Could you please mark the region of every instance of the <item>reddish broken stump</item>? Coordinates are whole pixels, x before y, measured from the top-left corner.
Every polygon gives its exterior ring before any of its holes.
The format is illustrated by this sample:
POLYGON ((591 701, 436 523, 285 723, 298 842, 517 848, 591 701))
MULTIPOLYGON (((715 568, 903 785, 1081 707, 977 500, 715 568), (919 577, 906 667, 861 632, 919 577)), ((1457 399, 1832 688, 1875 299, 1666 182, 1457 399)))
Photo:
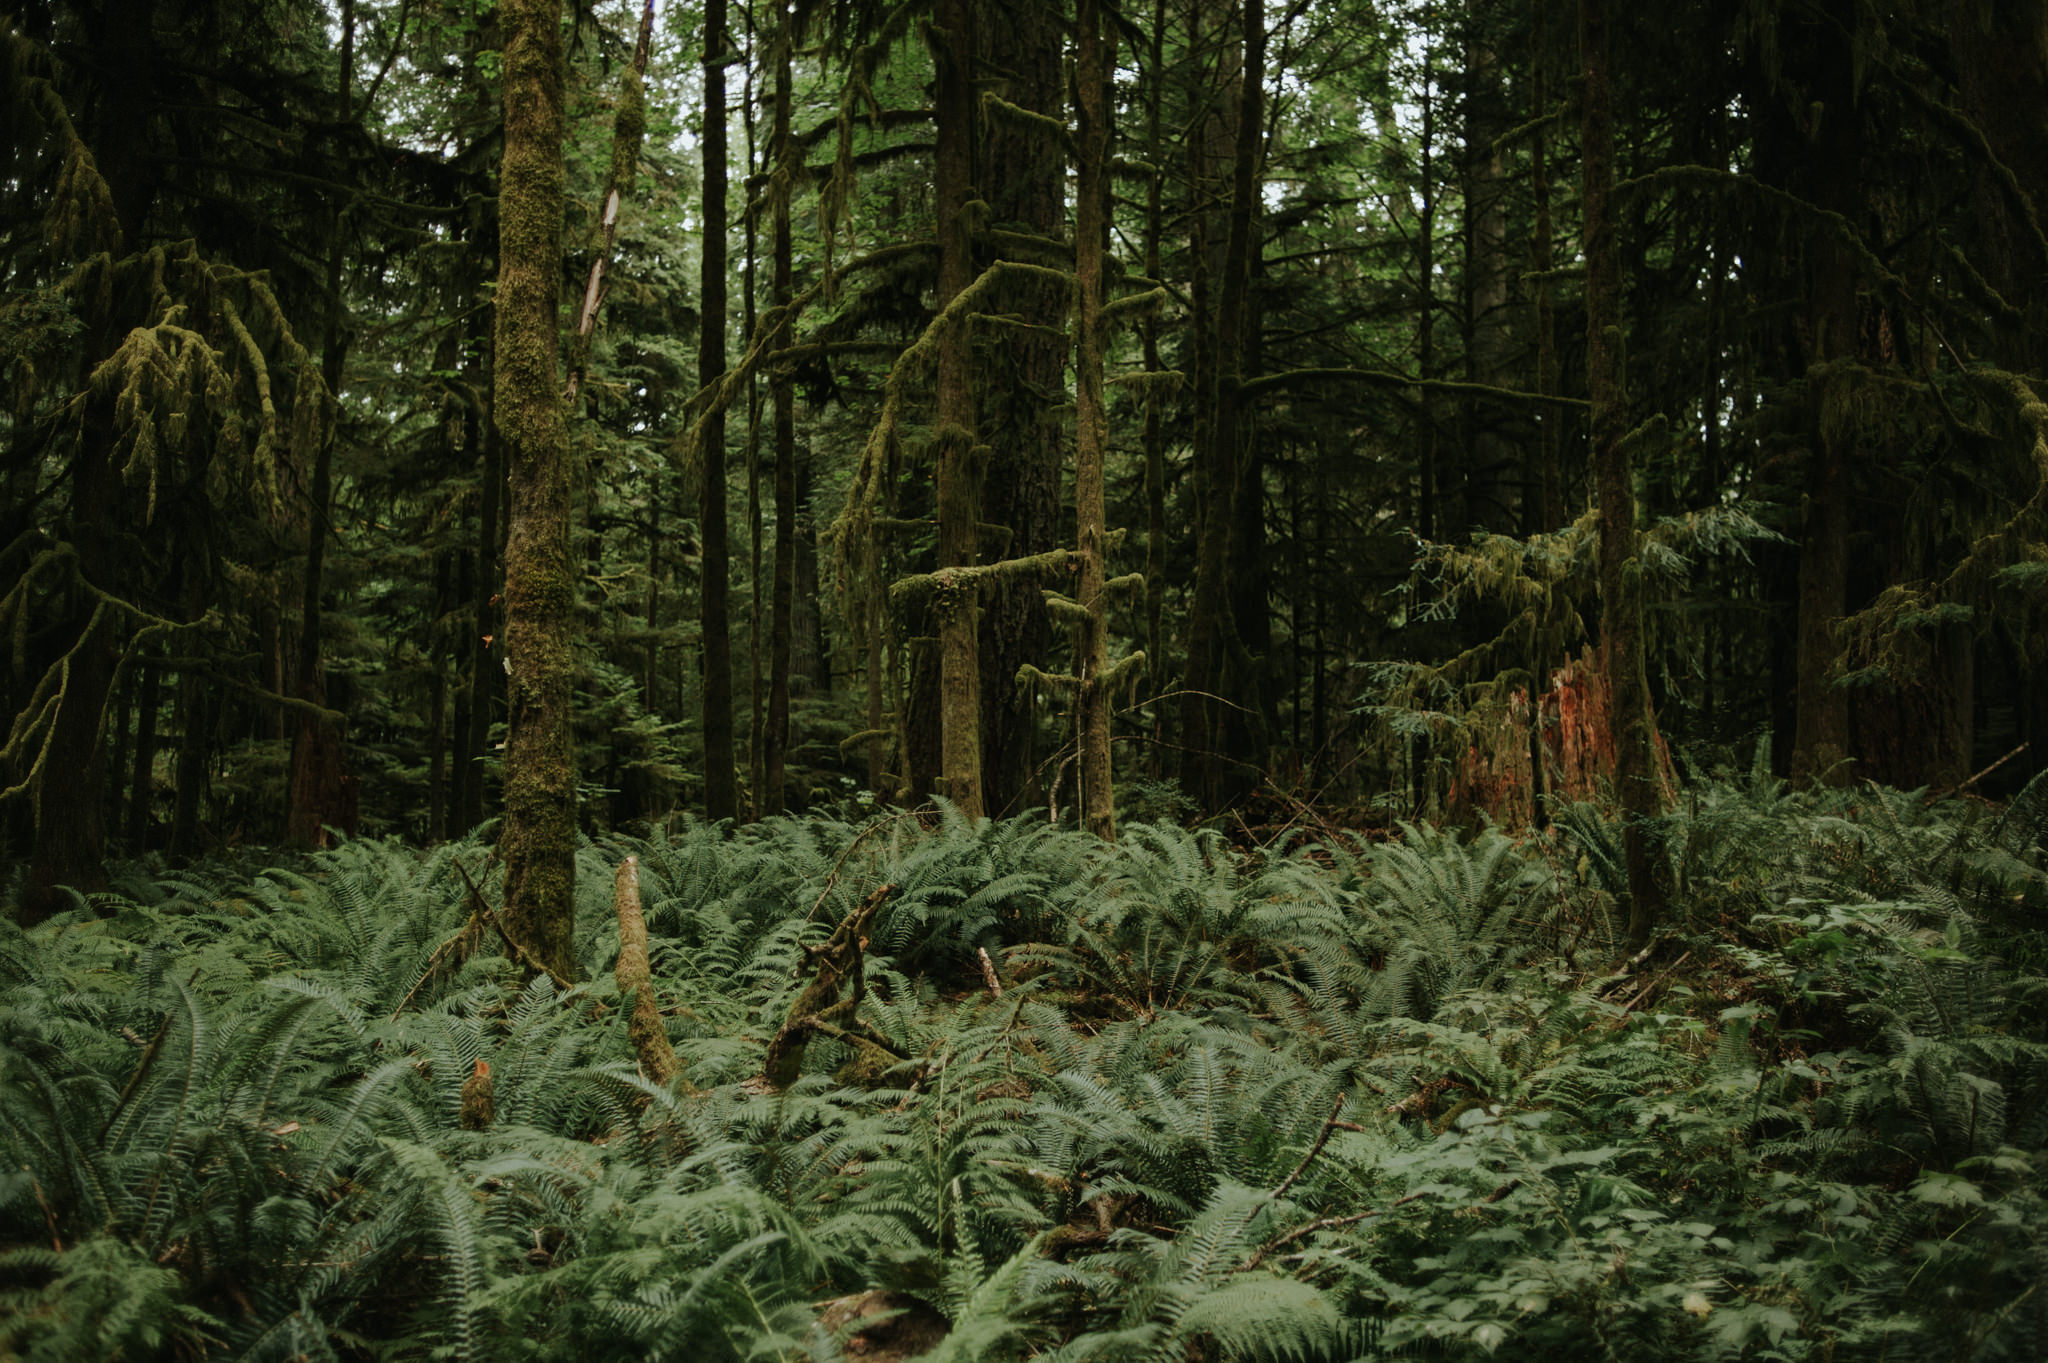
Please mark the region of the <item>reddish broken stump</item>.
MULTIPOLYGON (((1447 813, 1454 821, 1462 815, 1481 811, 1508 832, 1529 827, 1539 790, 1573 801, 1598 803, 1612 797, 1616 758, 1609 721, 1610 706, 1604 676, 1597 654, 1590 649, 1550 674, 1550 685, 1532 709, 1526 689, 1513 690, 1506 700, 1468 718, 1465 731, 1469 740, 1447 800, 1447 813), (1536 723, 1543 763, 1542 785, 1535 780, 1529 729, 1536 723)), ((1660 733, 1658 740, 1659 779, 1666 805, 1675 799, 1676 782, 1669 753, 1660 733)))

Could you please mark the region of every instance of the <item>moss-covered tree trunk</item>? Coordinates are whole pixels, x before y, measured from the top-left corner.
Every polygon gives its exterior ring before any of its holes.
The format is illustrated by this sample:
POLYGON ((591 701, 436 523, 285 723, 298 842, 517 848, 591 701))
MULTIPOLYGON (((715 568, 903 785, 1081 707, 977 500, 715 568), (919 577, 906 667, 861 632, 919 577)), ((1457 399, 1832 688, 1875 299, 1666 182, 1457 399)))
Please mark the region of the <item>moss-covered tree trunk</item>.
MULTIPOLYGON (((756 812, 763 816, 783 813, 785 805, 786 757, 790 739, 790 677, 792 656, 796 535, 794 385, 787 366, 777 366, 772 385, 775 525, 768 675, 768 701, 763 740, 762 780, 756 795, 756 812)), ((799 153, 791 140, 793 19, 787 4, 777 3, 774 49, 778 55, 770 154, 775 167, 770 187, 773 262, 772 305, 784 319, 782 335, 772 344, 785 348, 789 343, 788 307, 793 295, 793 252, 790 202, 797 176, 799 153)))
MULTIPOLYGON (((936 305, 943 315, 973 280, 972 239, 966 206, 972 195, 973 86, 969 7, 965 0, 937 0, 933 55, 937 72, 935 188, 939 257, 936 305)), ((964 313, 945 324, 937 359, 937 483, 938 561, 940 571, 974 567, 977 551, 976 436, 971 322, 964 313)), ((941 675, 942 793, 970 818, 982 817, 980 678, 976 635, 977 587, 934 593, 941 675)))
POLYGON ((1622 814, 1631 939, 1645 942, 1663 914, 1664 893, 1656 871, 1652 821, 1663 812, 1656 730, 1644 674, 1641 585, 1635 498, 1628 445, 1622 350, 1622 290, 1612 202, 1614 167, 1613 105, 1608 60, 1608 0, 1579 0, 1579 29, 1581 72, 1582 199, 1586 265, 1587 365, 1591 420, 1591 455, 1599 513, 1598 572, 1602 614, 1602 646, 1610 704, 1609 718, 1622 814))
POLYGON ((1078 313, 1076 328, 1076 388, 1077 398, 1075 488, 1080 569, 1076 600, 1086 609, 1086 623, 1079 626, 1076 667, 1082 826, 1107 841, 1115 838, 1109 698, 1105 674, 1108 670, 1108 607, 1104 484, 1108 431, 1104 394, 1104 259, 1109 243, 1109 44, 1104 40, 1100 0, 1078 0, 1076 53, 1077 163, 1075 266, 1078 313))
MULTIPOLYGON (((724 415, 721 410, 706 422, 699 514, 702 550, 701 627, 703 646, 702 718, 705 816, 714 821, 737 817, 738 799, 733 711, 729 592, 730 566, 724 415)), ((725 89, 727 37, 726 0, 706 0, 703 37, 703 213, 699 385, 709 387, 726 368, 728 146, 725 89)))
MULTIPOLYGON (((1005 284, 1000 309, 1026 325, 977 336, 976 414, 986 455, 981 471, 981 521, 1009 531, 1006 544, 981 548, 1011 558, 1039 554, 1067 541, 1061 492, 1065 461, 1065 328, 1070 292, 1058 282, 1034 278, 1005 284)), ((1038 718, 1035 692, 1015 681, 1022 664, 1043 664, 1051 655, 1055 633, 1039 581, 1022 575, 992 580, 983 588, 978 645, 981 675, 982 783, 985 808, 996 816, 1043 804, 1037 749, 1038 718)), ((992 227, 1049 245, 1063 241, 1066 227, 1066 157, 1061 143, 1042 126, 995 114, 981 120, 976 190, 987 203, 992 227)), ((981 83, 1012 105, 1053 120, 1065 116, 1066 94, 1063 29, 1055 6, 1016 6, 1004 0, 973 0, 974 43, 981 83)), ((1044 252, 999 238, 977 258, 1011 257, 1041 263, 1044 252)))
POLYGON ((565 132, 559 0, 507 0, 501 11, 504 34, 504 142, 500 189, 500 243, 495 335, 496 420, 509 470, 510 504, 505 580, 509 726, 504 761, 505 818, 499 842, 508 931, 535 961, 564 978, 573 977, 575 786, 571 711, 575 567, 570 548, 571 484, 564 414, 557 384, 565 132))

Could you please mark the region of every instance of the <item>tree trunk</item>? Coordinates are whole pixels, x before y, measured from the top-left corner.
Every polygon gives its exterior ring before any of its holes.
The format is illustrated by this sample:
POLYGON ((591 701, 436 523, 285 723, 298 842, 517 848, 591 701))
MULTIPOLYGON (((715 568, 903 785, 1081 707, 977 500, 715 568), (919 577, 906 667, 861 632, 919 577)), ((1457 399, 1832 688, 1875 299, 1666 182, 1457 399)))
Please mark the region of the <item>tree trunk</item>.
MULTIPOLYGON (((738 817, 738 795, 733 710, 730 626, 730 556, 725 449, 726 420, 722 411, 706 419, 699 513, 702 550, 700 613, 703 654, 702 716, 705 818, 714 822, 738 817)), ((707 0, 704 17, 703 210, 699 386, 710 387, 726 369, 728 144, 725 91, 727 6, 724 0, 707 0)))
MULTIPOLYGON (((1497 139, 1507 129, 1501 63, 1488 35, 1473 34, 1466 47, 1465 212, 1467 375, 1473 383, 1504 387, 1508 287, 1506 185, 1497 139)), ((1467 434, 1463 529, 1474 527, 1498 534, 1514 534, 1520 521, 1511 447, 1492 426, 1499 413, 1468 400, 1463 416, 1467 434)))
MULTIPOLYGON (((974 114, 971 41, 966 0, 937 0, 933 55, 937 73, 936 227, 939 249, 937 308, 942 317, 973 279, 972 242, 966 206, 972 195, 972 143, 974 114)), ((974 464, 976 450, 971 323, 965 313, 945 324, 939 342, 936 416, 938 551, 939 571, 975 566, 978 507, 974 464)), ((979 661, 976 646, 977 587, 934 593, 941 673, 942 792, 970 820, 982 817, 979 661)))
POLYGON ((1242 348, 1253 245, 1252 230, 1258 186, 1265 31, 1263 0, 1245 0, 1228 230, 1213 330, 1213 387, 1198 397, 1211 411, 1198 454, 1202 473, 1202 516, 1181 723, 1182 741, 1196 777, 1194 794, 1208 807, 1220 802, 1226 726, 1224 707, 1237 698, 1213 694, 1225 685, 1230 654, 1238 645, 1229 587, 1229 551, 1239 470, 1239 385, 1242 379, 1242 348))
MULTIPOLYGON (((294 732, 285 824, 286 842, 308 847, 326 846, 328 828, 353 826, 346 757, 339 727, 302 709, 294 732)), ((338 421, 315 452, 309 491, 306 558, 294 685, 298 698, 324 710, 327 705, 321 642, 326 552, 331 526, 333 448, 341 436, 338 421)), ((338 203, 328 214, 327 312, 321 375, 331 398, 339 399, 344 377, 347 345, 342 298, 344 251, 338 203)), ((345 126, 351 118, 355 24, 355 0, 343 0, 340 68, 336 98, 337 122, 345 126)))
POLYGON ((1104 260, 1109 244, 1109 138, 1111 49, 1102 32, 1100 0, 1078 0, 1076 57, 1077 161, 1075 252, 1079 314, 1076 327, 1076 469, 1077 545, 1081 562, 1076 598, 1088 612, 1076 646, 1081 820, 1086 830, 1105 840, 1115 840, 1115 820, 1107 678, 1108 596, 1106 589, 1106 526, 1104 480, 1108 430, 1104 398, 1104 260))
MULTIPOLYGON (((1838 411, 1847 407, 1857 343, 1858 302, 1855 265, 1849 244, 1831 230, 1809 234, 1807 330, 1812 344, 1807 385, 1810 457, 1807 464, 1806 519, 1799 552, 1795 739, 1790 771, 1795 785, 1842 784, 1852 776, 1848 698, 1832 676, 1839 653, 1838 629, 1847 603, 1850 519, 1848 469, 1854 454, 1854 420, 1838 411)), ((1813 178, 1812 196, 1818 205, 1859 222, 1860 114, 1854 105, 1850 53, 1818 34, 1810 40, 1814 64, 1812 88, 1820 110, 1817 138, 1801 162, 1813 178)), ((1853 14, 1836 16, 1853 28, 1853 14)))
POLYGON ((208 771, 214 721, 213 680, 200 671, 192 670, 179 673, 176 709, 180 732, 174 770, 173 794, 174 802, 169 851, 174 858, 189 859, 200 851, 201 808, 208 781, 208 771))
POLYGON ((1640 562, 1637 556, 1636 508, 1628 447, 1622 352, 1622 288, 1611 201, 1614 176, 1613 113, 1609 70, 1607 0, 1580 0, 1582 187, 1586 263, 1587 363, 1592 435, 1591 452, 1599 510, 1598 570, 1602 613, 1602 648, 1610 706, 1609 718, 1622 814, 1631 940, 1646 943, 1664 912, 1664 890, 1656 871, 1652 821, 1663 812, 1655 726, 1644 676, 1640 562))
POLYGON ((500 194, 500 260, 495 333, 496 420, 508 467, 511 493, 505 578, 509 727, 504 763, 505 818, 497 850, 505 866, 505 915, 509 932, 534 962, 565 978, 573 977, 575 809, 574 744, 571 721, 576 577, 570 543, 570 459, 557 380, 565 137, 559 0, 504 0, 505 127, 500 194))
POLYGON ((432 670, 429 685, 429 713, 430 717, 428 786, 429 804, 426 837, 429 843, 445 842, 448 806, 447 761, 448 720, 447 709, 447 665, 444 656, 445 632, 442 627, 450 608, 450 555, 446 552, 435 555, 435 581, 433 623, 430 628, 425 655, 432 670))
MULTIPOLYGON (((1036 330, 1009 327, 977 339, 977 356, 984 367, 976 387, 976 412, 987 461, 981 477, 980 520, 1012 532, 994 556, 1016 558, 1044 552, 1066 541, 1061 490, 1066 436, 1063 406, 1066 354, 1063 335, 1071 290, 1051 282, 1005 284, 1003 311, 1036 330)), ((1055 633, 1039 580, 1021 575, 992 581, 983 587, 978 647, 981 680, 982 784, 985 808, 997 816, 1044 804, 1036 766, 1039 722, 1034 692, 1016 682, 1021 664, 1043 664, 1053 650, 1055 633)), ((989 204, 992 225, 1053 243, 1065 239, 1065 157, 1058 140, 1009 118, 984 118, 976 189, 989 204)), ((1065 116, 1066 91, 1061 28, 1053 8, 972 0, 977 69, 1009 103, 1056 120, 1065 116)), ((1014 254, 1000 245, 982 258, 1014 254)))
MULTIPOLYGON (((1161 670, 1167 665, 1162 621, 1166 566, 1165 434, 1162 395, 1155 384, 1145 390, 1143 441, 1147 519, 1147 545, 1145 567, 1146 644, 1155 695, 1163 693, 1161 670)), ((1152 168, 1147 180, 1145 243, 1145 273, 1149 279, 1161 277, 1164 229, 1163 112, 1166 86, 1165 57, 1166 0, 1154 0, 1149 58, 1151 79, 1147 123, 1147 160, 1152 168)), ((1143 323, 1142 345, 1145 373, 1156 374, 1162 369, 1159 320, 1148 314, 1143 323)), ((1154 744, 1164 745, 1166 705, 1155 705, 1154 744)), ((1156 777, 1166 769, 1161 746, 1153 747, 1146 766, 1156 777)))
MULTIPOLYGON (((795 449, 793 380, 786 366, 778 366, 772 383, 775 527, 769 658, 769 696, 765 725, 762 785, 757 794, 757 812, 768 817, 782 813, 785 807, 786 761, 790 735, 790 685, 795 564, 795 449)), ((793 252, 790 202, 798 152, 791 139, 793 16, 784 0, 777 0, 775 46, 778 55, 771 156, 782 173, 770 187, 773 246, 772 304, 785 317, 773 346, 788 347, 791 337, 786 309, 793 296, 793 252)))
POLYGON ((126 830, 126 839, 129 856, 138 856, 147 850, 152 826, 158 727, 163 669, 151 656, 146 655, 136 662, 139 673, 137 712, 137 730, 133 748, 126 830))

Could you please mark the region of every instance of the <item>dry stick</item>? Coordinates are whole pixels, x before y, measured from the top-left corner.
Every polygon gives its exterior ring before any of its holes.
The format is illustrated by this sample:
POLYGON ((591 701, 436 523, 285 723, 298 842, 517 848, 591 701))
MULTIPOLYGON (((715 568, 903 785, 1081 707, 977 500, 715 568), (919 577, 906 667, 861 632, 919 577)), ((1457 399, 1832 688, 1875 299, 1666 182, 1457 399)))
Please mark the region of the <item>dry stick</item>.
POLYGON ((1331 1134, 1345 1101, 1345 1094, 1339 1091, 1331 1113, 1323 1125, 1314 1143, 1296 1167, 1269 1197, 1268 1201, 1278 1200, 1287 1193, 1325 1146, 1331 1134))
POLYGON ((1427 1192, 1419 1191, 1401 1197, 1384 1208, 1377 1208, 1350 1215, 1323 1218, 1281 1235, 1263 1245, 1248 1260, 1233 1271, 1240 1272, 1248 1271, 1258 1266, 1267 1255, 1289 1244, 1322 1230, 1336 1229, 1356 1224, 1427 1196, 1427 1192))
POLYGON ((2015 748, 1985 768, 1945 791, 1932 793, 1925 797, 1925 802, 1930 804, 1940 799, 1956 795, 1974 785, 2029 749, 2031 741, 2024 741, 2015 748))
POLYGON ((1689 949, 1668 967, 1650 980, 1621 1008, 1621 1013, 1625 1015, 1645 999, 1656 986, 1664 981, 1690 957, 1691 953, 1689 949))
POLYGON ((652 982, 647 931, 640 897, 638 858, 630 855, 621 862, 616 872, 614 906, 619 925, 620 949, 614 972, 622 996, 632 1000, 627 1033, 644 1071, 658 1086, 669 1087, 681 1070, 665 1027, 652 982))

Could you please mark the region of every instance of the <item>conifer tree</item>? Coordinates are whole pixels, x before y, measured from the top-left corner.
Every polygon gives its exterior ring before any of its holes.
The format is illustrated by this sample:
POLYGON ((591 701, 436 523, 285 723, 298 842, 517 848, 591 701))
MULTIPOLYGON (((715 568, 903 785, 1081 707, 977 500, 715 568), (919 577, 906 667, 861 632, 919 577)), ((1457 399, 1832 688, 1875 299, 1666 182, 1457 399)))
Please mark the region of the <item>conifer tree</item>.
POLYGON ((534 963, 566 978, 576 973, 570 946, 574 915, 576 802, 571 704, 576 581, 570 549, 570 468, 558 370, 565 125, 559 0, 508 0, 503 9, 505 130, 500 189, 500 271, 495 303, 496 423, 505 447, 511 494, 505 581, 509 725, 504 764, 505 820, 498 849, 505 866, 505 908, 509 931, 534 963))

